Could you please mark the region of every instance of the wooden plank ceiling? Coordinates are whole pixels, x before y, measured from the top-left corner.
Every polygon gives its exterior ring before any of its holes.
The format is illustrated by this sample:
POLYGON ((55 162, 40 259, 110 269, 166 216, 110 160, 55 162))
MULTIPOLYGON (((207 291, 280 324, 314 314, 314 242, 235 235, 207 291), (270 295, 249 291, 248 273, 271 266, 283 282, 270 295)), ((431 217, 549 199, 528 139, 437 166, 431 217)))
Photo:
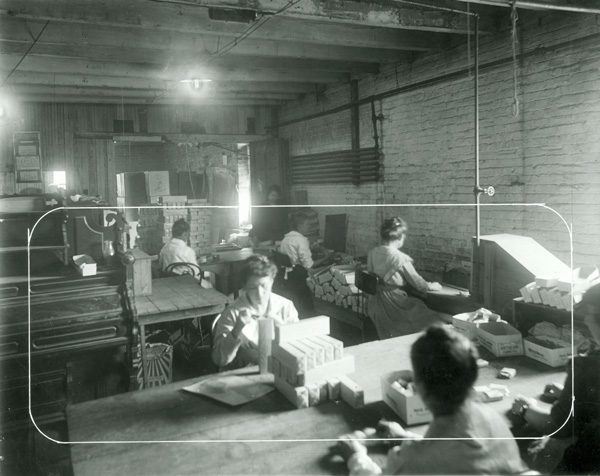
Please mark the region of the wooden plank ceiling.
MULTIPOLYGON (((335 83, 348 82, 354 73, 377 74, 382 63, 411 61, 419 55, 467 41, 468 29, 473 27, 467 16, 451 10, 466 10, 466 3, 455 0, 419 0, 414 2, 393 0, 169 0, 0 0, 0 83, 4 92, 17 100, 125 104, 203 103, 276 105, 335 83), (212 79, 196 88, 181 79, 212 79), (448 8, 444 11, 428 8, 431 4, 448 8)), ((499 12, 506 18, 506 8, 471 5, 481 16, 480 26, 483 34, 493 33, 499 12)))

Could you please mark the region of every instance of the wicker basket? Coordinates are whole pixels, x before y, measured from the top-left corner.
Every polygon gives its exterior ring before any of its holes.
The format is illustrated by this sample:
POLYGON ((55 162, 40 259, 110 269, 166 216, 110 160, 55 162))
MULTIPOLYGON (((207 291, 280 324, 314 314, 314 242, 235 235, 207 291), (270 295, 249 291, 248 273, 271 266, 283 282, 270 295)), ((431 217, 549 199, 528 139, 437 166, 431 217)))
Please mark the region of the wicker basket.
MULTIPOLYGON (((146 388, 157 387, 171 383, 172 379, 173 348, 171 345, 159 343, 147 344, 145 353, 146 359, 146 374, 147 384, 146 388)), ((142 367, 140 364, 137 379, 139 383, 139 389, 144 388, 143 383, 143 378, 142 367)))

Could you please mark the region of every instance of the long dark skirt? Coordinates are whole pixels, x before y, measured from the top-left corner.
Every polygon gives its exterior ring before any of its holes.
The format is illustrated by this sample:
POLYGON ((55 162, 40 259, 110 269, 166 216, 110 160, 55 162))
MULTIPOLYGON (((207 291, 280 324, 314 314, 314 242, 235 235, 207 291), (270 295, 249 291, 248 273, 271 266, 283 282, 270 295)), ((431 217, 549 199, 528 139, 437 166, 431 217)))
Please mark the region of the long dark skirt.
POLYGON ((306 282, 308 275, 307 271, 303 266, 296 265, 291 272, 288 273, 286 282, 286 286, 289 291, 289 294, 298 312, 300 320, 301 319, 314 316, 314 305, 312 293, 310 291, 306 282))

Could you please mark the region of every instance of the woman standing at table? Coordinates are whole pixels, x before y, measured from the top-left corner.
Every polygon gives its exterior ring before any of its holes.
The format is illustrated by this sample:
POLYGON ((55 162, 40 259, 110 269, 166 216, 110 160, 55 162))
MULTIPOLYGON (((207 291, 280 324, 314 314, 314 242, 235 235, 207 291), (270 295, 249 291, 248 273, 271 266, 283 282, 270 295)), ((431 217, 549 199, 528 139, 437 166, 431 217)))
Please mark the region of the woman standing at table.
POLYGON ((405 242, 408 227, 406 222, 400 217, 394 217, 385 220, 380 229, 382 244, 369 252, 367 267, 368 271, 373 272, 381 279, 376 295, 370 297, 368 305, 368 313, 375 325, 380 339, 384 339, 418 332, 435 322, 442 320, 443 315, 428 308, 422 300, 408 296, 406 290, 409 285, 419 292, 426 293, 430 290, 440 290, 441 286, 437 283, 431 283, 424 280, 415 269, 411 258, 400 250, 405 242))
POLYGON ((269 317, 281 323, 290 323, 298 321, 298 313, 291 301, 271 292, 277 268, 267 257, 255 255, 246 260, 241 271, 244 286, 240 295, 222 314, 218 320, 215 328, 212 357, 215 364, 222 370, 242 367, 251 364, 259 363, 258 340, 258 324, 257 319, 261 317, 269 317))
MULTIPOLYGON (((276 241, 281 241, 288 230, 288 209, 281 207, 253 208, 253 226, 248 235, 256 246, 262 243, 272 244, 276 241)), ((276 185, 272 185, 268 188, 266 200, 262 205, 283 205, 282 196, 280 187, 276 185)))
POLYGON ((538 407, 535 399, 520 395, 516 397, 513 406, 513 413, 519 415, 531 426, 547 436, 532 443, 528 452, 533 458, 536 469, 545 472, 553 472, 559 474, 600 474, 600 283, 587 290, 578 306, 585 314, 584 320, 594 345, 587 353, 576 356, 572 363, 574 374, 571 373, 571 361, 567 366, 567 377, 563 389, 560 393, 556 402, 550 411, 538 407))

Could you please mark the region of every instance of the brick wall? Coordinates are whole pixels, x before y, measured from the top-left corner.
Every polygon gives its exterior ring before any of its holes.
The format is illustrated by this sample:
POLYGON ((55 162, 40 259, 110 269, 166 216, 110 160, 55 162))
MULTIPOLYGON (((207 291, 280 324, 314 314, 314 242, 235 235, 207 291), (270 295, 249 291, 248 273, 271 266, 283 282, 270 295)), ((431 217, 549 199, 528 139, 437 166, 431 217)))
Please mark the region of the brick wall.
MULTIPOLYGON (((570 260, 568 233, 563 221, 551 210, 535 206, 497 206, 502 203, 545 203, 573 224, 574 265, 600 263, 600 52, 598 36, 600 29, 595 16, 520 11, 519 28, 519 52, 526 54, 519 60, 517 73, 520 114, 513 117, 513 69, 510 61, 494 67, 485 67, 488 62, 511 58, 508 8, 500 33, 480 38, 480 176, 482 185, 493 185, 497 192, 495 197, 482 196, 481 234, 514 233, 533 237, 566 262, 570 260)), ((380 184, 294 187, 308 192, 309 204, 473 204, 474 164, 473 80, 466 74, 376 101, 376 112, 384 115, 379 131, 384 167, 384 179, 380 184)), ((470 259, 471 239, 475 232, 474 207, 414 208, 404 206, 384 209, 344 209, 350 216, 349 251, 362 255, 378 243, 378 225, 384 216, 399 214, 409 221, 409 235, 406 248, 425 275, 438 278, 445 262, 470 259)), ((379 74, 359 78, 359 93, 361 98, 466 69, 469 65, 466 45, 440 53, 425 55, 410 64, 385 65, 379 74)), ((290 139, 291 155, 346 149, 350 148, 349 110, 281 128, 281 135, 290 139)), ((313 95, 286 105, 280 113, 280 122, 335 107, 349 102, 349 87, 345 85, 329 89, 318 98, 313 95)), ((361 147, 373 147, 370 104, 360 107, 361 147)))

